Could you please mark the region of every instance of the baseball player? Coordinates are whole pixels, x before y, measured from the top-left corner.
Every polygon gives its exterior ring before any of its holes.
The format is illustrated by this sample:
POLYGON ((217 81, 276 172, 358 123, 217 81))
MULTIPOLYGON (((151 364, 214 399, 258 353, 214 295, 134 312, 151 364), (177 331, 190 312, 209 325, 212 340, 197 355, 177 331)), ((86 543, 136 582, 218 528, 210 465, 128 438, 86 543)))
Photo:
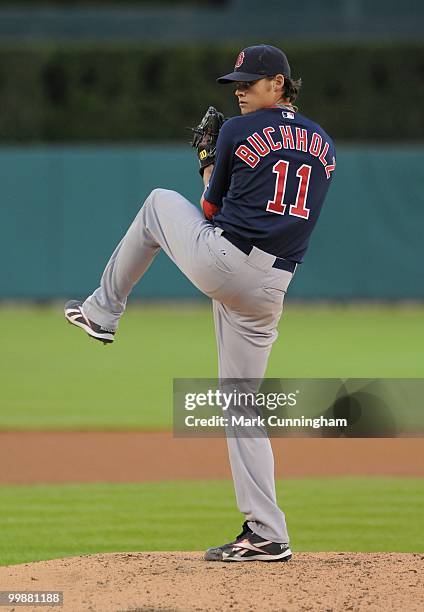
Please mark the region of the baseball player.
MULTIPOLYGON (((212 299, 217 342, 220 379, 263 379, 283 306, 284 297, 297 266, 302 262, 335 170, 335 152, 332 140, 320 126, 299 113, 294 105, 301 82, 291 79, 290 67, 284 52, 272 46, 263 44, 246 48, 239 53, 233 72, 217 79, 219 84, 234 84, 241 115, 226 120, 211 107, 196 130, 194 140, 205 187, 201 202, 203 213, 177 192, 157 188, 150 193, 125 235, 114 251, 103 273, 100 286, 84 302, 70 301, 65 305, 65 315, 68 321, 104 343, 112 343, 131 290, 147 270, 161 248, 200 290, 212 299)), ((204 559, 212 561, 288 561, 291 557, 285 516, 276 501, 273 455, 268 437, 226 436, 238 507, 245 518, 241 534, 228 544, 208 549, 204 559)))

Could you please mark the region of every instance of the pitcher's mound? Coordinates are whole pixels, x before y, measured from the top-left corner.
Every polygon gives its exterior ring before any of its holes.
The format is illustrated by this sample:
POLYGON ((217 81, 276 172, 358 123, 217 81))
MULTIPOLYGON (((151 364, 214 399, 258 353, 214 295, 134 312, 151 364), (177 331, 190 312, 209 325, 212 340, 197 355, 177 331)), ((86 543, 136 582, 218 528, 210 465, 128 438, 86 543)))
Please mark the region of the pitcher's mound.
MULTIPOLYGON (((97 611, 131 611, 145 612, 157 610, 172 612, 211 611, 221 610, 235 612, 319 610, 336 611, 348 610, 369 612, 395 610, 420 611, 424 609, 423 586, 424 582, 423 567, 424 555, 400 553, 297 553, 289 563, 204 563, 202 553, 166 552, 145 552, 90 555, 11 566, 0 567, 1 590, 38 591, 63 591, 64 607, 46 608, 74 612, 97 611)), ((39 612, 40 607, 16 607, 15 611, 32 609, 39 612)))

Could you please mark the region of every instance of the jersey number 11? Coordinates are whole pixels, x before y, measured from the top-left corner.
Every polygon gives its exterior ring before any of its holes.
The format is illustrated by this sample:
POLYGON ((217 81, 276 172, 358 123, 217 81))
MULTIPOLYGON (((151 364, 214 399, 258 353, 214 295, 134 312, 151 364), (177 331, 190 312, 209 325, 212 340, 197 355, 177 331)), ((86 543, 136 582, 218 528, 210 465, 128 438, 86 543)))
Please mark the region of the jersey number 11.
MULTIPOLYGON (((268 201, 266 210, 281 215, 285 214, 287 206, 283 201, 285 194, 289 165, 289 161, 280 160, 273 165, 273 173, 277 174, 275 188, 274 199, 268 201)), ((310 211, 306 206, 309 184, 312 167, 303 163, 296 172, 296 176, 300 179, 295 203, 290 205, 288 214, 308 220, 310 211)))

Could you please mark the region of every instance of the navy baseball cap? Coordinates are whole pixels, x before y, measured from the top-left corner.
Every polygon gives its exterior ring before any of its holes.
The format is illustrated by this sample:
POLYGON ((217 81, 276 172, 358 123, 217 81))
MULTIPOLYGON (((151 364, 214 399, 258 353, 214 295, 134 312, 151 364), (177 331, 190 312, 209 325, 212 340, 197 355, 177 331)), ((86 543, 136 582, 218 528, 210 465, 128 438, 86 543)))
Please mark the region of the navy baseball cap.
POLYGON ((238 56, 235 64, 234 71, 217 79, 217 83, 224 84, 239 81, 245 81, 247 82, 257 80, 269 76, 273 76, 277 74, 281 74, 286 77, 290 78, 291 73, 289 64, 286 55, 279 49, 273 46, 264 44, 260 45, 248 47, 241 51, 238 56))

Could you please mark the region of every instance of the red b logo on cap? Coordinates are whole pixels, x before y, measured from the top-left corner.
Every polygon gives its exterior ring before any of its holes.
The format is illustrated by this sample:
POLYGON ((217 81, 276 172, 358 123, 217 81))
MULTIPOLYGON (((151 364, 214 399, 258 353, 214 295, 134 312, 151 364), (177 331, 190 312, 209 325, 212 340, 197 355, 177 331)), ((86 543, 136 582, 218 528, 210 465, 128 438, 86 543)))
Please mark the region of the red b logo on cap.
POLYGON ((241 51, 238 56, 235 65, 235 69, 239 68, 242 64, 245 56, 244 51, 241 51))

